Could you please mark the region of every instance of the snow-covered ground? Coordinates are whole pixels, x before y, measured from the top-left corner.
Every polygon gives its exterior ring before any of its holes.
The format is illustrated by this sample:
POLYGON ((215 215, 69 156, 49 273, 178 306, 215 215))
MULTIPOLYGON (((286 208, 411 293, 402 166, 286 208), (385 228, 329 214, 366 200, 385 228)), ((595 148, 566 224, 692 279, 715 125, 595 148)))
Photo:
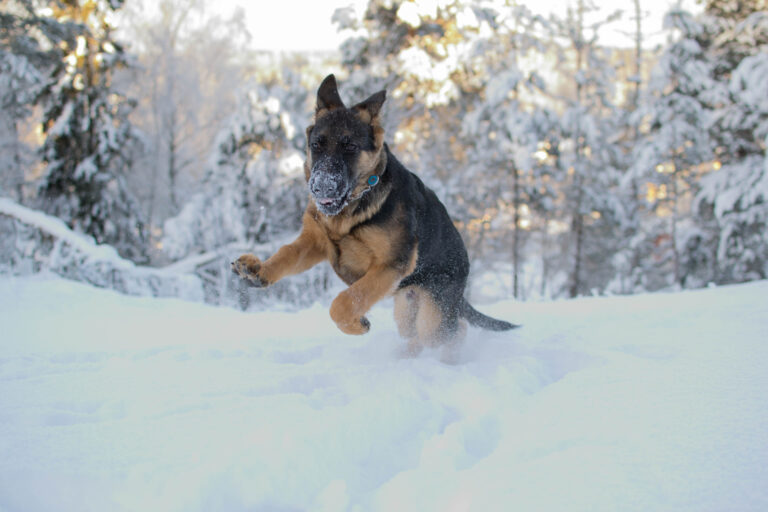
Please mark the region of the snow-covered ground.
POLYGON ((502 302, 479 309, 525 325, 512 333, 489 333, 472 329, 457 355, 428 351, 415 358, 404 357, 387 302, 372 311, 372 333, 359 338, 339 334, 322 305, 297 313, 246 313, 174 300, 128 297, 51 277, 0 278, 0 510, 11 512, 56 511, 546 511, 768 511, 768 282, 682 293, 521 304, 502 302))

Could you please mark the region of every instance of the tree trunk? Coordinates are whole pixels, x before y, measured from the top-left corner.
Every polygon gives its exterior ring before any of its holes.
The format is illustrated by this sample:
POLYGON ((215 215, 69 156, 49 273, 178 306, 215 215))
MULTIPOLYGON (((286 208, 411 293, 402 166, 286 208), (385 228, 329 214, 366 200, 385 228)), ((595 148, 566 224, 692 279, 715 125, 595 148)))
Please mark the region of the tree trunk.
POLYGON ((547 258, 549 242, 548 230, 549 220, 548 212, 544 212, 543 227, 542 231, 541 254, 542 274, 542 278, 540 290, 540 294, 542 298, 546 295, 549 271, 549 267, 547 258))
POLYGON ((177 195, 177 183, 176 183, 178 171, 176 161, 176 154, 178 150, 177 145, 177 129, 176 108, 172 107, 168 121, 169 121, 168 146, 167 148, 168 154, 169 197, 171 202, 172 212, 174 215, 179 212, 179 207, 177 195))
POLYGON ((636 31, 635 34, 635 79, 633 96, 631 102, 631 108, 633 112, 639 107, 639 102, 642 67, 642 14, 640 0, 634 0, 635 18, 636 31))
POLYGON ((514 161, 512 161, 513 189, 514 226, 513 229, 513 252, 512 256, 513 262, 513 297, 517 300, 519 297, 519 239, 520 205, 519 174, 518 169, 514 161))
POLYGON ((23 187, 25 179, 25 174, 22 165, 21 148, 20 148, 18 128, 16 119, 12 119, 10 124, 11 124, 13 143, 13 174, 16 181, 15 186, 17 198, 17 202, 20 204, 24 204, 24 196, 23 187))
POLYGON ((575 258, 572 282, 569 294, 571 298, 577 297, 582 286, 581 279, 581 273, 584 231, 583 216, 580 211, 582 199, 581 189, 578 195, 577 208, 572 220, 572 229, 574 233, 575 241, 575 258))
POLYGON ((671 184, 672 186, 672 205, 673 209, 671 221, 671 239, 673 255, 674 281, 676 285, 682 285, 682 278, 680 268, 680 257, 677 240, 677 233, 679 210, 679 193, 677 181, 677 170, 679 163, 673 160, 676 169, 672 176, 671 184))
MULTIPOLYGON (((583 224, 582 207, 585 185, 583 176, 584 170, 582 159, 584 152, 584 142, 580 123, 577 122, 575 133, 575 144, 576 150, 574 170, 576 194, 577 194, 572 217, 572 228, 575 239, 575 257, 571 287, 569 291, 570 298, 575 298, 578 294, 581 287, 581 274, 583 243, 583 224)), ((578 23, 578 40, 576 44, 577 58, 577 74, 584 68, 584 49, 585 45, 583 40, 584 20, 584 12, 585 8, 583 0, 579 0, 577 9, 578 23)), ((582 81, 577 80, 577 105, 583 105, 584 93, 582 81)))

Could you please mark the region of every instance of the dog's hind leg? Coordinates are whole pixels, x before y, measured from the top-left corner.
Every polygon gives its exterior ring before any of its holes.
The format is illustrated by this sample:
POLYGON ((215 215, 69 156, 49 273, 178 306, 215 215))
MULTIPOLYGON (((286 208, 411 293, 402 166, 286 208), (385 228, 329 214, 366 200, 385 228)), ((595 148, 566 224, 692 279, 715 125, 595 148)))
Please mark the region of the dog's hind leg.
POLYGON ((430 293, 423 289, 419 289, 419 302, 416 323, 417 338, 420 345, 424 347, 433 347, 441 344, 441 327, 444 321, 443 315, 438 305, 433 299, 430 293))
POLYGON ((428 290, 418 286, 410 286, 396 292, 394 314, 400 335, 408 341, 408 352, 413 355, 418 354, 424 347, 436 347, 442 345, 451 345, 457 343, 462 337, 467 328, 459 320, 455 311, 446 310, 443 304, 439 303, 428 290))
POLYGON ((406 340, 410 340, 416 338, 417 334, 416 326, 417 316, 419 308, 418 293, 415 287, 407 287, 396 292, 394 299, 394 316, 398 329, 399 335, 406 340))

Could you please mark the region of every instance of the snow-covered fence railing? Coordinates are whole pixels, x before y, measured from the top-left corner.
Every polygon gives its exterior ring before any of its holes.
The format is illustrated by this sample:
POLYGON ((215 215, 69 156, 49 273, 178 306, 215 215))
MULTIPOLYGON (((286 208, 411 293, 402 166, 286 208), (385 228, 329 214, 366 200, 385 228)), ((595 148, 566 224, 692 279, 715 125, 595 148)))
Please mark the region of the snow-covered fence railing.
POLYGON ((192 274, 179 273, 172 270, 141 267, 120 257, 112 246, 98 245, 90 237, 73 232, 61 220, 22 206, 6 198, 0 198, 0 274, 25 275, 46 271, 52 272, 67 278, 131 295, 167 297, 175 297, 191 300, 203 300, 203 287, 198 277, 192 274))

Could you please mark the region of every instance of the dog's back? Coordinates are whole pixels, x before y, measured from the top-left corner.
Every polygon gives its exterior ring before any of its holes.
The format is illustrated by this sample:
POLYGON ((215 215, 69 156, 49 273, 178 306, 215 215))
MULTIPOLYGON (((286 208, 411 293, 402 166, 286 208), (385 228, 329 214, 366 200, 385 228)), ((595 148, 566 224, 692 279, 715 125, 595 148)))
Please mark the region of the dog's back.
POLYGON ((439 340, 453 338, 461 328, 458 322, 459 318, 463 318, 473 325, 490 330, 501 331, 518 327, 508 322, 491 318, 475 310, 464 297, 469 269, 469 259, 462 239, 443 204, 432 190, 424 185, 420 178, 408 170, 396 159, 385 145, 388 160, 387 171, 395 174, 396 185, 393 189, 391 200, 404 202, 409 212, 407 221, 418 242, 418 259, 413 273, 403 279, 398 286, 398 296, 406 295, 409 309, 426 309, 439 314, 441 319, 419 319, 422 323, 437 324, 435 333, 428 337, 439 340))

